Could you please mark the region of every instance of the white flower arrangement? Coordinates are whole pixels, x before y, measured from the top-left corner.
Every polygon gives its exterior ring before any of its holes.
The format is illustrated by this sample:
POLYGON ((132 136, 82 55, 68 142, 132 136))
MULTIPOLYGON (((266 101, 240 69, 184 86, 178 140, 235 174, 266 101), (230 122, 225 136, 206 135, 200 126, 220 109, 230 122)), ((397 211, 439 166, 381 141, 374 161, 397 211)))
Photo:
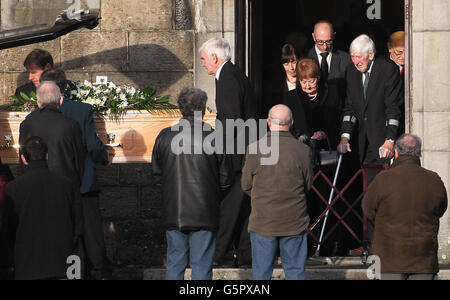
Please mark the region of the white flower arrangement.
MULTIPOLYGON (((118 86, 111 82, 104 84, 94 84, 86 80, 82 83, 75 83, 71 81, 66 81, 65 88, 61 91, 67 99, 86 103, 91 105, 95 113, 101 117, 105 117, 105 114, 109 114, 112 118, 117 119, 128 110, 145 110, 149 111, 163 109, 172 109, 177 107, 169 103, 170 96, 156 97, 156 90, 151 87, 147 87, 141 90, 128 85, 118 86)), ((36 97, 35 92, 28 95, 22 93, 20 97, 12 96, 13 102, 8 108, 17 111, 31 111, 37 108, 36 97)))
POLYGON ((104 84, 93 84, 87 80, 82 83, 72 84, 70 93, 66 93, 66 97, 72 100, 90 104, 93 108, 94 112, 102 116, 106 113, 110 114, 112 117, 117 118, 128 110, 148 110, 175 108, 169 102, 169 96, 155 97, 156 93, 155 89, 150 87, 140 90, 128 85, 118 86, 111 82, 104 84))

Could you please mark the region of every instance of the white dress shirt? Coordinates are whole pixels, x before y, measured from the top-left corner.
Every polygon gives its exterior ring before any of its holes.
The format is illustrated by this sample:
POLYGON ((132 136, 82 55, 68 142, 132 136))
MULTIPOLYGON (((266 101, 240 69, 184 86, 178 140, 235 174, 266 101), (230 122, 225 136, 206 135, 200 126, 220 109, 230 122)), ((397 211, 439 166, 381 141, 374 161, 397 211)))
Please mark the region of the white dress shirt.
MULTIPOLYGON (((317 48, 317 44, 315 47, 315 50, 317 54, 319 65, 320 66, 321 66, 322 58, 321 54, 322 52, 317 48)), ((329 73, 331 68, 332 52, 329 52, 329 53, 327 57, 327 61, 329 70, 328 69, 329 73)))

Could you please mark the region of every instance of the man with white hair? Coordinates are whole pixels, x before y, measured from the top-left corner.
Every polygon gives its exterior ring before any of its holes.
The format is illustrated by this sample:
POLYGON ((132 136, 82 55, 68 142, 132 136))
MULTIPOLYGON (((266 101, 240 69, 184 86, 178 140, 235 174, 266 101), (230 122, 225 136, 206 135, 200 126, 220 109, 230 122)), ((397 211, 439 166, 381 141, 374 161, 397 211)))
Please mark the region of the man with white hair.
POLYGON ((379 57, 375 58, 375 44, 368 35, 360 35, 351 43, 350 52, 353 64, 347 69, 347 93, 345 106, 343 112, 342 135, 338 149, 341 153, 345 153, 345 146, 347 151, 352 151, 350 141, 354 125, 358 122, 359 151, 360 163, 382 164, 392 157, 394 153, 394 141, 397 137, 399 125, 401 100, 400 93, 400 81, 399 70, 393 62, 379 57))
MULTIPOLYGON (((392 61, 379 57, 375 58, 375 44, 369 36, 364 34, 357 37, 350 45, 350 53, 353 64, 348 67, 346 76, 347 88, 345 105, 343 111, 343 120, 341 130, 341 141, 337 148, 340 153, 352 152, 351 142, 353 128, 357 127, 358 152, 361 165, 382 165, 388 162, 394 153, 394 141, 398 136, 400 122, 401 88, 399 69, 392 61)), ((371 183, 378 171, 370 170, 367 173, 367 184, 371 183)), ((349 251, 349 255, 359 255, 363 253, 363 247, 349 251)), ((369 228, 368 239, 371 240, 371 232, 369 228)))
MULTIPOLYGON (((225 120, 234 121, 238 119, 246 120, 256 118, 257 109, 251 85, 246 75, 230 61, 231 57, 231 48, 227 40, 220 38, 212 38, 203 44, 200 49, 202 65, 211 76, 215 76, 216 88, 216 95, 215 100, 217 111, 217 120, 221 122, 225 131, 226 131, 225 120)), ((217 236, 217 243, 215 259, 215 265, 225 265, 234 260, 233 265, 249 265, 251 261, 251 249, 250 240, 247 231, 248 218, 250 211, 250 202, 243 193, 240 183, 241 174, 244 158, 244 154, 237 154, 236 145, 244 152, 246 145, 238 145, 233 143, 234 149, 227 149, 227 153, 232 153, 231 157, 235 179, 232 188, 222 203, 219 230, 217 236), (229 254, 230 247, 234 253, 229 254)), ((235 138, 243 132, 236 130, 229 134, 235 138)))
POLYGON ((58 108, 62 103, 63 99, 59 87, 53 82, 42 82, 37 89, 37 103, 41 113, 32 115, 25 119, 20 125, 19 143, 22 145, 30 136, 37 136, 42 138, 48 147, 48 164, 49 170, 65 177, 69 179, 75 187, 79 190, 82 182, 84 168, 85 146, 82 140, 81 130, 79 124, 75 121, 63 115, 58 108))

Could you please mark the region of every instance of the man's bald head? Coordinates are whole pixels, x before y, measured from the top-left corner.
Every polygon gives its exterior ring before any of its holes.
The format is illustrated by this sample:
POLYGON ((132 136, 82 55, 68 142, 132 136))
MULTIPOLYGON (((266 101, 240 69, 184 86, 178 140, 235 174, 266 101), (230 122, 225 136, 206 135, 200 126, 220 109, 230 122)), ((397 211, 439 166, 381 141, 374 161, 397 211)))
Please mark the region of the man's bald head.
POLYGON ((293 124, 292 117, 292 113, 290 109, 285 105, 280 104, 275 106, 270 109, 269 114, 268 123, 271 130, 272 131, 289 131, 290 126, 293 124))
POLYGON ((317 22, 314 27, 314 31, 312 35, 318 49, 322 52, 331 52, 335 34, 333 26, 331 22, 324 20, 317 22))
POLYGON ((396 144, 396 158, 400 155, 405 155, 412 156, 421 157, 421 150, 422 142, 420 138, 418 136, 410 134, 404 134, 399 138, 397 139, 396 144))
POLYGON ((316 23, 314 27, 314 33, 324 32, 328 32, 329 33, 334 34, 334 28, 332 23, 328 21, 324 20, 321 20, 316 23))

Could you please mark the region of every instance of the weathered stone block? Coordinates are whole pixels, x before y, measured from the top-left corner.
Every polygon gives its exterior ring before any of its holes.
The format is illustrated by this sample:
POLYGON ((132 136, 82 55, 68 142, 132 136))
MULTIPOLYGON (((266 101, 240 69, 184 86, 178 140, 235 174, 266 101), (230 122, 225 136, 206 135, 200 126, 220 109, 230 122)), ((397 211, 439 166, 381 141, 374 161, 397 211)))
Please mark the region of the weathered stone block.
POLYGON ((1 73, 0 76, 0 105, 8 104, 13 102, 12 101, 11 96, 14 95, 15 91, 17 87, 24 83, 27 83, 20 80, 20 73, 1 73))
POLYGON ((190 5, 189 0, 175 0, 174 3, 175 7, 174 10, 175 30, 191 30, 193 29, 194 21, 193 17, 195 13, 196 12, 193 12, 190 5))
MULTIPOLYGON (((131 85, 137 88, 143 88, 150 86, 156 89, 158 96, 171 95, 170 102, 175 104, 177 96, 183 87, 194 87, 193 78, 193 74, 190 72, 185 72, 181 71, 179 72, 124 72, 120 73, 114 72, 97 72, 92 74, 93 79, 94 77, 102 75, 107 75, 110 82, 113 82, 117 85, 131 85)), ((209 97, 215 97, 210 95, 209 97)))
POLYGON ((216 31, 234 31, 235 24, 234 19, 234 0, 224 0, 223 11, 222 10, 222 5, 215 1, 203 1, 202 14, 207 31, 211 32, 216 31))
POLYGON ((448 31, 450 28, 450 18, 448 18, 448 13, 450 10, 450 2, 447 0, 436 0, 432 1, 423 1, 424 30, 444 30, 448 31))
POLYGON ((148 218, 154 218, 161 219, 163 215, 163 207, 161 191, 160 186, 153 185, 148 187, 144 187, 141 191, 140 202, 140 209, 139 213, 141 217, 148 218))
POLYGON ((152 171, 151 164, 139 163, 141 164, 119 164, 119 185, 138 185, 140 186, 145 185, 150 185, 153 183, 154 179, 152 175, 152 171))
POLYGON ((23 63, 28 54, 34 49, 42 49, 50 52, 53 58, 55 64, 59 64, 59 39, 51 41, 23 46, 8 49, 0 50, 0 57, 2 58, 0 61, 0 70, 4 72, 25 72, 25 68, 23 65, 23 63))
MULTIPOLYGON (((449 151, 450 147, 450 112, 424 112, 424 150, 441 151, 449 151)), ((449 169, 449 165, 446 165, 447 169, 449 169)))
POLYGON ((424 72, 421 74, 424 82, 423 86, 424 98, 424 111, 445 111, 450 112, 450 102, 447 95, 450 95, 450 73, 446 70, 450 70, 450 58, 447 54, 448 41, 450 40, 450 31, 445 32, 424 32, 424 51, 423 56, 424 72))
POLYGON ((77 82, 83 83, 86 80, 91 82, 95 82, 95 78, 92 79, 92 77, 90 73, 86 72, 73 72, 69 71, 64 73, 66 73, 66 75, 67 79, 72 81, 77 82))
POLYGON ((160 0, 156 1, 140 0, 123 1, 109 0, 102 0, 101 10, 102 20, 101 26, 102 30, 168 30, 172 29, 172 6, 173 0, 160 0))
POLYGON ((119 171, 120 165, 118 164, 113 164, 109 166, 96 166, 97 176, 98 181, 100 186, 114 186, 119 184, 119 171))
POLYGON ((130 46, 129 50, 130 60, 130 71, 156 71, 161 70, 165 71, 186 70, 193 68, 193 39, 194 41, 193 32, 187 31, 178 31, 174 32, 130 32, 130 46))
POLYGON ((123 32, 74 32, 63 37, 61 43, 62 44, 61 51, 62 68, 65 70, 90 71, 121 71, 126 69, 127 65, 127 34, 123 32))
POLYGON ((422 139, 424 136, 424 113, 422 112, 413 112, 412 116, 413 116, 412 122, 413 126, 412 132, 411 133, 415 134, 421 137, 422 139))
POLYGON ((413 95, 414 99, 413 104, 413 112, 422 112, 424 108, 424 83, 425 79, 415 75, 418 74, 424 74, 424 59, 425 61, 424 52, 424 32, 413 32, 413 69, 412 75, 414 79, 413 90, 413 95))
POLYGON ((120 265, 134 265, 157 266, 163 266, 166 249, 165 244, 165 233, 158 220, 134 220, 132 221, 122 221, 114 223, 118 242, 116 251, 117 255, 116 263, 120 265))
POLYGON ((137 207, 138 200, 137 199, 138 193, 136 187, 103 187, 100 196, 100 208, 103 218, 132 218, 136 216, 138 208, 137 207))
POLYGON ((423 8, 425 0, 412 0, 412 6, 411 10, 412 10, 413 30, 416 31, 423 31, 424 29, 424 10, 423 8))

